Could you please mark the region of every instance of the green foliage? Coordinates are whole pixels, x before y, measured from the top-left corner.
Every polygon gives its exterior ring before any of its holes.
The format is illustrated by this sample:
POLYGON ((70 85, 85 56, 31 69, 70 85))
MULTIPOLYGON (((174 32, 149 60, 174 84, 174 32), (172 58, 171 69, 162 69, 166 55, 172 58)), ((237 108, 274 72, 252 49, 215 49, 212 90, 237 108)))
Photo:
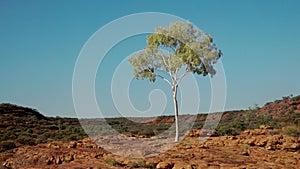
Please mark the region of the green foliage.
POLYGON ((30 128, 26 130, 27 133, 32 134, 33 132, 34 131, 30 128))
POLYGON ((192 140, 188 138, 186 138, 184 139, 179 143, 183 146, 189 146, 193 144, 192 140))
POLYGON ((46 129, 51 130, 57 130, 61 129, 57 126, 59 125, 51 125, 46 127, 48 128, 46 129))
POLYGON ((144 160, 136 160, 138 161, 133 161, 130 165, 130 167, 131 169, 136 168, 149 168, 153 167, 153 165, 152 163, 149 167, 144 160))
POLYGON ((108 165, 113 166, 122 166, 122 164, 120 162, 115 159, 111 157, 107 158, 106 157, 105 161, 108 165))
POLYGON ((246 144, 242 144, 240 148, 241 148, 241 152, 243 153, 247 153, 247 155, 250 147, 250 145, 246 144))
POLYGON ((15 129, 15 126, 8 126, 6 129, 10 131, 15 129))
POLYGON ((282 129, 283 134, 286 135, 296 137, 300 137, 300 127, 298 126, 294 126, 295 125, 291 126, 287 126, 282 129))
POLYGON ((61 131, 66 129, 66 127, 59 119, 57 126, 60 132, 61 131))
POLYGON ((193 126, 193 129, 201 129, 203 126, 203 122, 201 121, 196 121, 193 126))
POLYGON ((277 123, 274 121, 270 115, 266 115, 262 113, 260 113, 255 117, 257 118, 253 119, 251 124, 253 124, 249 127, 252 129, 257 128, 261 125, 268 125, 272 127, 277 127, 277 123))
POLYGON ((260 127, 258 126, 265 125, 270 126, 274 128, 278 127, 278 122, 269 115, 264 114, 260 112, 258 112, 258 108, 252 109, 251 107, 249 110, 241 114, 237 114, 235 115, 237 116, 232 119, 227 120, 226 122, 222 121, 216 129, 216 133, 219 135, 237 135, 241 133, 243 131, 247 129, 255 129, 260 127))
POLYGON ((4 144, 8 144, 4 141, 10 140, 14 140, 14 146, 6 146, 5 150, 9 149, 10 147, 13 148, 16 146, 33 145, 54 141, 65 141, 78 140, 87 137, 86 133, 84 132, 79 123, 78 119, 66 118, 60 118, 46 117, 41 114, 34 109, 19 106, 11 104, 0 104, 0 142, 4 144))
POLYGON ((38 139, 43 140, 43 142, 46 142, 48 138, 51 138, 51 132, 46 132, 38 136, 38 139))
POLYGON ((0 138, 0 142, 3 141, 5 141, 9 139, 9 136, 5 134, 1 134, 0 138))
POLYGON ((151 129, 145 129, 138 131, 138 133, 136 134, 148 137, 154 136, 155 134, 153 130, 151 129))
POLYGON ((4 151, 15 148, 16 146, 14 142, 12 141, 3 141, 1 142, 0 143, 0 152, 3 151, 4 151))
POLYGON ((43 140, 39 138, 38 138, 36 139, 35 140, 35 144, 39 144, 43 143, 43 140))
POLYGON ((296 125, 300 126, 300 112, 293 112, 293 113, 286 115, 278 119, 279 122, 290 125, 296 125))
POLYGON ((16 133, 16 132, 8 130, 9 131, 2 131, 0 135, 0 141, 11 140, 13 140, 17 138, 16 133))
POLYGON ((129 58, 129 62, 133 67, 136 79, 141 79, 148 78, 150 82, 154 82, 157 76, 160 77, 164 77, 160 73, 170 73, 173 80, 178 78, 177 74, 182 67, 185 67, 186 73, 191 72, 204 75, 205 76, 208 74, 214 75, 215 71, 212 65, 221 57, 222 53, 217 48, 213 41, 212 37, 198 29, 188 22, 173 22, 167 28, 159 27, 155 29, 155 33, 147 36, 147 45, 144 51, 138 53, 129 58))
POLYGON ((80 133, 84 132, 82 128, 80 127, 68 127, 69 132, 74 133, 80 133))
POLYGON ((82 139, 85 137, 82 137, 82 136, 75 133, 72 134, 68 136, 63 137, 62 140, 65 141, 73 141, 82 139))
POLYGON ((246 121, 248 120, 244 118, 246 117, 238 117, 234 119, 230 124, 230 126, 234 129, 233 134, 238 134, 243 131, 249 127, 249 121, 246 121))
POLYGON ((35 141, 32 137, 25 135, 21 135, 16 139, 16 143, 17 142, 22 145, 35 145, 35 141))
POLYGON ((283 95, 282 100, 287 100, 291 98, 290 96, 284 96, 283 95))
POLYGON ((234 128, 231 127, 226 125, 227 126, 223 126, 219 125, 216 129, 216 133, 219 135, 232 135, 236 134, 234 128))
MULTIPOLYGON (((149 123, 150 124, 137 123, 129 120, 125 118, 117 118, 113 119, 106 119, 106 120, 111 127, 112 128, 120 133, 127 135, 129 133, 142 136, 151 137, 159 134, 163 132, 168 129, 172 125, 168 124, 161 123, 157 124, 158 123, 153 124, 149 123)), ((89 130, 96 132, 101 130, 101 134, 102 133, 106 132, 103 130, 106 130, 102 128, 97 129, 95 125, 95 127, 90 126, 91 130, 90 128, 89 130)), ((171 118, 169 117, 164 117, 167 118, 171 118)))

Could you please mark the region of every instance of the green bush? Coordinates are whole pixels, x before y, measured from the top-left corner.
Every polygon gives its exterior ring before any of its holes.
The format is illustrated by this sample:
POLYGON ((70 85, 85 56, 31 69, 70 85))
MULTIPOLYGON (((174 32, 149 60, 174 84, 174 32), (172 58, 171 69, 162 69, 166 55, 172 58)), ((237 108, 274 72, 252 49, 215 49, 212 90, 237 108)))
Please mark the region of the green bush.
POLYGON ((67 128, 69 132, 74 133, 79 133, 83 132, 82 128, 78 127, 71 126, 67 128))
POLYGON ((249 155, 249 151, 250 145, 246 144, 242 144, 240 148, 241 148, 241 153, 244 155, 249 155))
POLYGON ((42 140, 38 138, 36 139, 35 140, 35 144, 39 144, 47 142, 45 141, 47 140, 42 140))
POLYGON ((1 134, 0 137, 0 141, 5 141, 9 139, 9 136, 5 134, 1 134))
POLYGON ((46 139, 51 138, 52 134, 51 132, 45 132, 45 133, 38 135, 38 139, 43 140, 48 140, 46 139))
POLYGON ((137 160, 139 161, 135 161, 130 164, 130 168, 132 169, 135 168, 149 168, 151 167, 147 166, 146 162, 142 160, 137 160))
POLYGON ((154 131, 151 129, 143 129, 137 132, 139 133, 136 134, 143 136, 150 137, 155 135, 154 131))
POLYGON ((15 140, 22 145, 35 145, 35 140, 31 137, 25 135, 21 135, 15 140))
POLYGON ((248 127, 251 129, 259 128, 259 126, 264 125, 270 125, 268 126, 276 127, 277 125, 275 121, 274 121, 270 115, 266 115, 260 112, 257 116, 251 119, 251 123, 252 122, 250 126, 248 127))
POLYGON ((26 130, 26 132, 32 134, 33 132, 34 131, 30 128, 26 130))
POLYGON ((284 135, 285 135, 296 137, 300 137, 300 127, 294 126, 287 126, 283 128, 282 131, 284 135))
POLYGON ((77 134, 72 134, 63 138, 63 141, 73 141, 78 140, 83 138, 83 137, 77 134))
POLYGON ((12 141, 2 141, 0 144, 0 151, 4 151, 15 148, 16 146, 14 142, 12 141))
POLYGON ((109 157, 110 158, 105 159, 105 162, 111 166, 122 166, 122 164, 120 162, 113 158, 109 157))
POLYGON ((3 133, 2 137, 3 136, 9 139, 6 140, 13 140, 17 138, 16 133, 17 132, 11 131, 5 131, 7 132, 3 133))
POLYGON ((15 126, 8 126, 6 129, 10 131, 15 130, 15 126))
POLYGON ((201 129, 203 126, 203 122, 195 122, 193 126, 193 129, 201 129))
POLYGON ((233 135, 234 133, 234 129, 231 127, 227 125, 223 126, 218 126, 216 129, 216 134, 221 136, 228 135, 233 135))

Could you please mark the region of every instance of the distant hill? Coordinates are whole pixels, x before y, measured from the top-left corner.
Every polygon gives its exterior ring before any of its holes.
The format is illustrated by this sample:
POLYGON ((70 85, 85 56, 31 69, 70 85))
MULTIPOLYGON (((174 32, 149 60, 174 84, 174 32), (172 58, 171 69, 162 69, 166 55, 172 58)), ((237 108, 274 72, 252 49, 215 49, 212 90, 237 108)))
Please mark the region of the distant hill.
POLYGON ((61 140, 64 141, 68 141, 81 139, 87 137, 82 128, 80 127, 78 119, 72 118, 61 118, 47 117, 43 115, 34 109, 7 103, 2 103, 4 104, 0 104, 0 152, 16 147, 27 145, 35 145, 40 143, 44 143, 48 142, 61 140))
POLYGON ((8 103, 3 103, 1 104, 0 105, 0 110, 1 116, 10 116, 21 117, 36 118, 40 120, 43 119, 47 119, 47 118, 36 110, 34 109, 20 106, 8 103))
POLYGON ((274 128, 283 129, 283 134, 300 137, 300 95, 294 97, 290 96, 284 97, 280 100, 275 100, 277 101, 267 103, 262 107, 252 107, 247 110, 228 112, 224 112, 222 119, 219 125, 216 129, 216 132, 220 135, 234 135, 238 134, 247 129, 255 129, 262 125, 266 125, 270 126, 274 128))
POLYGON ((264 113, 270 115, 275 118, 279 118, 291 115, 291 114, 300 113, 300 95, 294 97, 290 96, 282 97, 282 99, 281 100, 277 100, 273 102, 266 103, 263 107, 259 109, 259 111, 264 113))

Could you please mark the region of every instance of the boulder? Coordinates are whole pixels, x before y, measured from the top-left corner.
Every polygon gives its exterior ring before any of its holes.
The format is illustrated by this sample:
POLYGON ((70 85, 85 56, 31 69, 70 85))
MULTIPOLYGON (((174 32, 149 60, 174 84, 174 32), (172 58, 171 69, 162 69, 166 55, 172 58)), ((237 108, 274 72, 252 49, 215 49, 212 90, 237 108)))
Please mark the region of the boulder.
POLYGON ((172 169, 193 169, 192 165, 188 164, 184 162, 176 162, 173 167, 172 169))
POLYGON ((171 168, 175 165, 173 163, 169 162, 159 162, 156 167, 158 169, 173 169, 171 168))

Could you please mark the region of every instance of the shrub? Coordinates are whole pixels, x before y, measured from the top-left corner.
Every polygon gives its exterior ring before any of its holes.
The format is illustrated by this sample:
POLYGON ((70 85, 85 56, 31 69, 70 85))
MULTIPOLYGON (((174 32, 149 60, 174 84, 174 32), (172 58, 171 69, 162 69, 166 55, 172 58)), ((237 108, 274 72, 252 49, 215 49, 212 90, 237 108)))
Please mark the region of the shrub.
POLYGON ((35 144, 39 144, 47 142, 45 141, 47 140, 42 140, 38 138, 36 139, 35 140, 35 144))
POLYGON ((12 141, 4 141, 0 143, 0 151, 5 151, 11 149, 16 148, 16 146, 14 142, 12 141))
POLYGON ((57 124, 59 131, 64 130, 68 127, 65 125, 59 120, 57 123, 57 124))
POLYGON ((241 153, 244 155, 249 155, 249 151, 250 145, 246 144, 242 144, 244 145, 241 145, 240 149, 241 147, 241 153))
POLYGON ((146 168, 152 169, 156 169, 156 163, 152 162, 147 162, 146 165, 147 165, 146 168))
POLYGON ((46 127, 48 128, 46 129, 51 130, 59 130, 59 127, 55 125, 51 125, 46 127))
POLYGON ((78 140, 83 138, 83 137, 77 134, 72 134, 68 136, 67 136, 61 139, 64 141, 73 141, 78 140))
POLYGON ((9 139, 9 136, 5 134, 2 134, 0 137, 0 141, 5 141, 9 139))
POLYGON ((131 163, 130 167, 131 169, 136 168, 149 168, 151 167, 147 166, 146 162, 142 160, 137 160, 139 161, 133 161, 135 162, 131 163))
POLYGON ((32 134, 33 132, 34 131, 30 128, 26 130, 27 133, 32 134))
POLYGON ((12 131, 4 131, 6 132, 1 135, 3 136, 8 139, 5 140, 13 140, 17 138, 16 136, 16 132, 12 131))
POLYGON ((183 139, 180 143, 180 145, 185 146, 193 145, 192 144, 192 140, 187 138, 183 139))
POLYGON ((300 128, 296 126, 287 126, 283 128, 282 131, 284 135, 292 136, 296 137, 300 137, 300 128))
POLYGON ((203 122, 195 122, 193 126, 193 129, 201 129, 203 126, 203 122))
POLYGON ((218 135, 222 136, 227 135, 233 135, 234 133, 234 129, 231 127, 227 125, 223 126, 218 126, 216 129, 217 136, 218 135))
POLYGON ((148 137, 154 136, 155 134, 153 130, 151 129, 144 129, 140 131, 139 130, 137 134, 140 135, 148 137))
POLYGON ((83 132, 82 128, 78 127, 70 126, 69 128, 68 126, 68 131, 74 133, 79 133, 83 132))
POLYGON ((122 164, 120 162, 113 158, 109 157, 110 158, 105 159, 105 162, 111 166, 122 166, 122 164))
POLYGON ((247 129, 248 125, 248 124, 247 120, 243 117, 239 118, 240 117, 236 118, 230 123, 230 126, 234 129, 233 134, 238 134, 243 131, 247 129))
POLYGON ((10 130, 15 130, 15 126, 9 126, 5 129, 10 130))
POLYGON ((32 138, 28 136, 24 135, 21 135, 15 140, 22 145, 35 145, 35 140, 32 138))
POLYGON ((251 145, 246 144, 242 144, 241 147, 241 151, 243 152, 247 152, 249 150, 250 146, 251 145))
POLYGON ((274 121, 270 115, 266 115, 263 113, 259 113, 258 116, 253 119, 251 119, 253 123, 252 124, 250 127, 252 129, 259 128, 259 126, 264 125, 268 125, 274 127, 278 126, 277 125, 275 121, 274 121))
POLYGON ((52 136, 51 132, 45 132, 45 133, 38 135, 38 139, 43 140, 48 140, 46 139, 51 138, 51 134, 52 136))

